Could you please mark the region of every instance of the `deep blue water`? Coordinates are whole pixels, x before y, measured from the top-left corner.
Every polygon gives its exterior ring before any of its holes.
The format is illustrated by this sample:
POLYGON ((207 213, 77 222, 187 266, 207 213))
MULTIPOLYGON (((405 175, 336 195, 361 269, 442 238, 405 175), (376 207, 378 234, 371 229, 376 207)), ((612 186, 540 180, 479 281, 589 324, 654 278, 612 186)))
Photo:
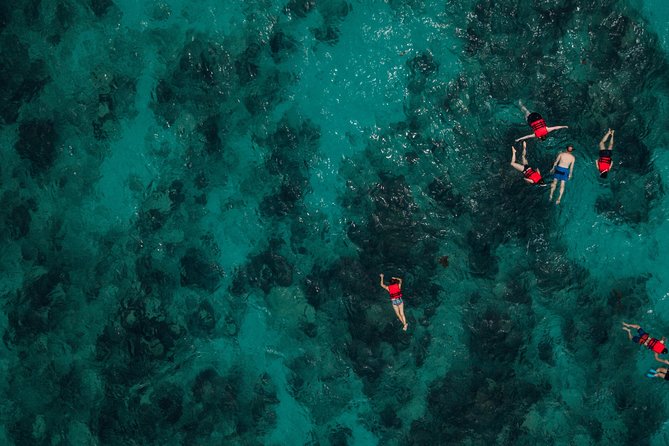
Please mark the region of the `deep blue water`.
POLYGON ((0 4, 0 195, 2 214, 0 388, 0 445, 491 445, 669 445, 667 384, 643 375, 662 364, 627 340, 620 321, 637 322, 657 337, 669 334, 669 204, 668 97, 669 6, 661 1, 613 0, 384 1, 252 0, 246 1, 22 0, 0 4), (549 125, 569 125, 543 141, 528 142, 529 161, 547 173, 557 153, 570 143, 576 147, 574 173, 559 207, 548 201, 548 188, 528 187, 509 165, 512 140, 530 132, 517 100, 545 116, 549 125), (402 276, 409 330, 403 333, 377 275, 402 276), (596 175, 597 144, 608 127, 616 130, 612 174, 604 181, 596 175))

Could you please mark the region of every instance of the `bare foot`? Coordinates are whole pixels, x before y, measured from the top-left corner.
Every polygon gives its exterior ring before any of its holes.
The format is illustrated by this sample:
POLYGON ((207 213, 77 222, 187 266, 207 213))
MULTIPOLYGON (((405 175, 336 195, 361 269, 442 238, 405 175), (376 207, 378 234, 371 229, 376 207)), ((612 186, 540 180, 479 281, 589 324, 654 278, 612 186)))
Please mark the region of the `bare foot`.
POLYGON ((408 323, 405 323, 403 327, 403 331, 407 331, 408 325, 408 323))
POLYGON ((560 199, 557 199, 555 204, 558 205, 560 204, 560 199))

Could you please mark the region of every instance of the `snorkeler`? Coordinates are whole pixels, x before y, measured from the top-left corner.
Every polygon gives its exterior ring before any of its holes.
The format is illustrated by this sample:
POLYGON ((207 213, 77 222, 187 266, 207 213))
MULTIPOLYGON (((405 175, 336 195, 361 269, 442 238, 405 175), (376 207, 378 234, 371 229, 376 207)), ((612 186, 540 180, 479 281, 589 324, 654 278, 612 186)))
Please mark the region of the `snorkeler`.
POLYGON ((651 350, 655 353, 655 359, 664 363, 669 364, 669 361, 663 360, 659 358, 659 354, 667 354, 669 351, 665 346, 666 338, 659 340, 655 338, 651 338, 639 325, 633 324, 629 324, 623 321, 623 325, 622 329, 626 331, 630 340, 651 350), (630 329, 637 329, 637 335, 633 336, 630 329))
POLYGON ((547 127, 544 119, 538 112, 530 112, 519 100, 519 106, 524 113, 527 121, 533 130, 533 134, 522 137, 515 140, 516 142, 535 137, 542 140, 545 140, 550 132, 560 129, 567 128, 569 126, 559 126, 547 127))
POLYGON ((612 151, 614 143, 614 130, 608 129, 607 133, 603 137, 599 144, 599 158, 596 162, 596 165, 600 173, 600 178, 607 178, 608 174, 612 167, 612 151), (605 142, 610 135, 610 138, 608 148, 605 147, 605 142))
POLYGON ((647 373, 646 372, 646 377, 651 378, 660 378, 665 380, 669 380, 669 373, 667 373, 667 368, 661 367, 657 369, 649 369, 647 373))
POLYGON ((529 166, 526 156, 526 143, 527 142, 523 141, 522 164, 516 163, 516 150, 514 146, 512 146, 512 151, 511 166, 515 169, 523 173, 525 181, 530 184, 534 184, 545 185, 539 169, 534 169, 529 166))
POLYGON ((403 325, 403 330, 406 331, 408 326, 404 312, 404 307, 401 290, 402 284, 402 279, 400 278, 392 277, 389 285, 387 287, 384 283, 384 274, 380 274, 380 286, 389 292, 392 305, 396 315, 403 325))
POLYGON ((571 179, 572 177, 575 158, 572 154, 574 148, 572 145, 568 145, 565 152, 559 153, 551 169, 551 173, 553 173, 553 183, 552 181, 549 197, 549 201, 551 201, 558 182, 560 180, 560 192, 555 204, 559 205, 564 192, 565 182, 571 179))

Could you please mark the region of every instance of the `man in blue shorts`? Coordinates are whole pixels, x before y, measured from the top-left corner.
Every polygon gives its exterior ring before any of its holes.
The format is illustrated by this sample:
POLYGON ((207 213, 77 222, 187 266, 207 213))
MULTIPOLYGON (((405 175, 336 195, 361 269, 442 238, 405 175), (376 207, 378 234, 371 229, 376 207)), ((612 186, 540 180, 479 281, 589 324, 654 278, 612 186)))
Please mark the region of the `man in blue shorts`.
POLYGON ((568 145, 566 151, 559 153, 552 167, 551 173, 554 173, 549 196, 549 201, 551 201, 558 182, 560 180, 560 192, 555 204, 559 205, 564 192, 564 190, 566 181, 570 180, 572 177, 575 158, 572 153, 574 149, 573 145, 568 145))

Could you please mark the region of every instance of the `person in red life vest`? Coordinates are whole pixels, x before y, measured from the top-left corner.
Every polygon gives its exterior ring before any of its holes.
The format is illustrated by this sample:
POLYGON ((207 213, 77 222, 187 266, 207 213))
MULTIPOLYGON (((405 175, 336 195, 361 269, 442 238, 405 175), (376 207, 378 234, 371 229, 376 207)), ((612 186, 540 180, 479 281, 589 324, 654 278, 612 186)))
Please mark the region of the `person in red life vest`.
POLYGON ((566 181, 571 180, 573 173, 573 169, 575 162, 575 158, 572 153, 575 148, 571 144, 566 147, 566 151, 559 153, 551 169, 551 173, 553 174, 553 182, 552 180, 549 196, 549 201, 552 201, 553 195, 555 191, 558 181, 560 182, 560 188, 559 195, 555 203, 559 205, 564 192, 566 181))
POLYGON ((667 354, 669 351, 665 346, 666 338, 664 337, 660 340, 653 338, 638 325, 634 324, 629 324, 623 321, 623 325, 622 329, 626 331, 630 340, 651 350, 655 353, 655 359, 661 362, 669 364, 669 361, 663 360, 659 358, 659 354, 667 354), (637 329, 637 335, 633 336, 630 329, 637 329))
POLYGON ((514 141, 518 142, 530 138, 538 138, 542 140, 545 140, 550 132, 560 129, 567 128, 569 126, 559 126, 547 127, 544 119, 538 112, 530 112, 519 100, 519 105, 524 113, 528 123, 533 130, 533 133, 517 139, 514 141))
POLYGON ((614 130, 609 129, 602 139, 599 144, 599 158, 596 162, 596 165, 599 171, 601 178, 607 178, 608 174, 612 167, 612 151, 614 143, 614 130), (608 148, 605 147, 606 139, 610 136, 608 148))
POLYGON ((402 278, 392 277, 389 285, 384 285, 384 274, 380 274, 380 286, 389 292, 392 305, 396 315, 403 325, 403 330, 406 331, 408 326, 404 312, 404 307, 401 290, 402 284, 402 278))
POLYGON ((539 169, 534 169, 530 167, 526 157, 526 142, 523 141, 522 164, 516 163, 516 150, 514 146, 512 146, 512 151, 511 166, 515 169, 523 173, 525 181, 531 184, 536 184, 542 186, 546 185, 542 177, 539 169))

